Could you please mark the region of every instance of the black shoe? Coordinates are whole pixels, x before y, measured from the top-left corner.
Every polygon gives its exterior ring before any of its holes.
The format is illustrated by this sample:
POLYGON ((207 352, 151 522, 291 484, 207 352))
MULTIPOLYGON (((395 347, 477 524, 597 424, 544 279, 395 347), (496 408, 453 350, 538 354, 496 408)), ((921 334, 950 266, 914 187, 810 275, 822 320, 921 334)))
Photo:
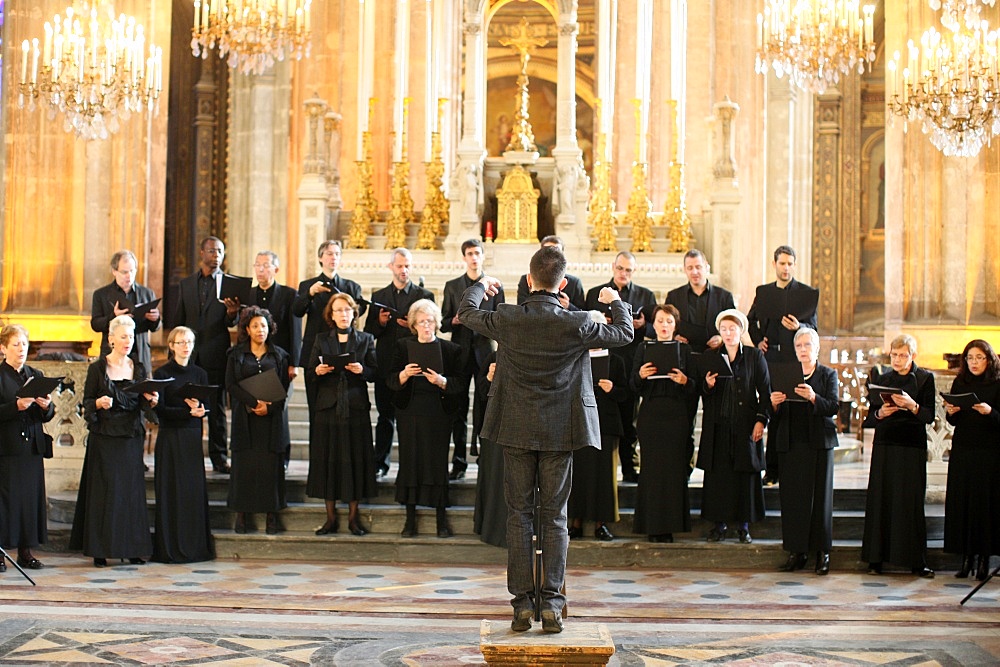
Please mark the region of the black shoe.
POLYGON ((106 558, 94 558, 93 561, 94 566, 99 568, 103 568, 107 566, 107 562, 106 558))
POLYGON ((740 543, 749 544, 753 541, 748 529, 741 528, 737 530, 738 538, 740 543))
POLYGON ((638 484, 638 473, 634 471, 623 471, 623 483, 638 484))
POLYGON ((981 555, 979 558, 979 562, 976 574, 976 579, 979 581, 985 581, 989 575, 990 556, 986 555, 981 555))
POLYGON ((533 612, 529 609, 528 609, 515 612, 511 625, 511 630, 515 632, 523 632, 528 630, 531 628, 533 612))
POLYGON ((5 559, 1 558, 0 559, 0 573, 6 572, 7 571, 7 567, 5 559))
POLYGON ((649 542, 654 543, 674 543, 673 535, 669 533, 663 534, 653 534, 648 536, 649 542))
POLYGON ((614 541, 614 536, 607 527, 608 526, 602 524, 596 528, 594 534, 596 539, 600 541, 614 541))
POLYGON ((582 537, 582 527, 578 526, 573 526, 568 529, 568 537, 571 539, 578 539, 582 537))
POLYGON ((235 517, 234 526, 234 532, 238 534, 244 534, 247 532, 246 519, 246 514, 242 512, 238 512, 235 517))
POLYGON ((552 610, 545 610, 541 612, 542 628, 545 633, 559 633, 563 631, 563 623, 560 615, 556 612, 552 610))
POLYGON ((406 538, 411 538, 417 536, 417 531, 415 522, 406 521, 403 528, 401 532, 401 537, 406 538))
POLYGON ((226 475, 230 474, 231 470, 230 465, 224 461, 219 463, 213 463, 213 471, 217 473, 226 475))
POLYGON ((712 542, 720 542, 725 540, 727 529, 726 524, 722 523, 712 528, 709 532, 707 537, 707 541, 712 542))
POLYGON ((28 557, 24 557, 18 556, 17 560, 17 564, 23 568, 35 570, 41 570, 44 566, 41 561, 29 555, 28 557))
POLYGON ((803 553, 790 553, 785 563, 779 567, 779 571, 786 572, 792 572, 804 568, 807 562, 807 554, 803 553))
POLYGON ((928 579, 936 577, 934 571, 926 567, 919 567, 911 569, 912 574, 921 578, 926 578, 928 579))
POLYGON ((830 566, 830 557, 829 553, 820 551, 821 552, 817 552, 817 559, 815 569, 815 574, 822 576, 829 574, 830 566))
POLYGON ((277 513, 270 512, 266 514, 266 533, 272 535, 276 534, 281 531, 279 527, 277 513))
POLYGON ((129 563, 133 565, 142 565, 146 563, 144 559, 135 557, 137 558, 129 558, 129 563))
POLYGON ((777 486, 779 481, 777 476, 772 476, 765 474, 762 480, 762 485, 766 487, 777 486))
POLYGON ((955 577, 962 579, 966 578, 976 570, 978 558, 974 555, 967 555, 963 557, 961 568, 956 572, 955 577))
POLYGON ((384 469, 383 468, 379 468, 376 472, 376 477, 377 479, 386 477, 389 471, 388 467, 384 469))
POLYGON ((467 471, 463 468, 453 468, 449 476, 449 480, 454 481, 464 479, 467 471))
POLYGON ((867 573, 871 575, 881 575, 883 572, 882 562, 870 562, 868 568, 867 573))
POLYGON ((437 537, 442 539, 449 538, 453 536, 453 532, 451 528, 446 524, 437 527, 437 537))
POLYGON ((326 521, 320 528, 315 531, 315 534, 318 536, 337 533, 339 529, 339 524, 337 520, 331 521, 326 521))
POLYGON ((357 536, 362 536, 367 535, 369 531, 361 524, 359 518, 349 522, 348 527, 351 534, 357 536))

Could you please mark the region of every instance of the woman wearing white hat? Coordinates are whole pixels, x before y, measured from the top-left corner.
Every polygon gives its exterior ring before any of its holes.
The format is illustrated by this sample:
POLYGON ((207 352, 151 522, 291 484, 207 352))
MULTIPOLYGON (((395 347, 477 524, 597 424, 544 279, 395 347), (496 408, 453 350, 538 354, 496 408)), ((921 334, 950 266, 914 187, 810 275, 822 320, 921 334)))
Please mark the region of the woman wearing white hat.
POLYGON ((729 524, 735 524, 740 543, 751 543, 749 523, 763 519, 765 512, 760 472, 764 467, 762 435, 768 421, 770 390, 768 369, 761 352, 752 346, 742 346, 741 338, 748 328, 747 316, 735 309, 729 309, 717 314, 716 326, 724 343, 717 350, 707 351, 701 356, 705 373, 702 383, 704 413, 697 467, 704 471, 702 518, 715 523, 708 536, 708 541, 721 541, 725 539, 729 524), (732 372, 715 372, 728 366, 732 372))

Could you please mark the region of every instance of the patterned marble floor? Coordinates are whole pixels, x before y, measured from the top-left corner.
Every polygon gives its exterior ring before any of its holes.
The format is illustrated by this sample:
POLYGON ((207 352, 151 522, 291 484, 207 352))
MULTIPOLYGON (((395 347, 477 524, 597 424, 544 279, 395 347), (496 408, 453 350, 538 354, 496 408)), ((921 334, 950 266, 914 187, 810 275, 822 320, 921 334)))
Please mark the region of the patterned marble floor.
MULTIPOLYGON (((509 611, 502 568, 376 565, 257 561, 219 561, 189 565, 119 565, 98 570, 80 556, 38 553, 48 568, 32 573, 39 586, 31 587, 11 568, 0 579, 0 665, 463 665, 484 663, 479 648, 480 619, 507 619, 509 611)), ((569 571, 570 623, 605 623, 616 645, 612 665, 1000 665, 1000 581, 992 581, 963 607, 958 603, 974 584, 943 573, 931 581, 904 575, 871 576, 838 572, 824 578, 808 573, 629 570, 569 571)))

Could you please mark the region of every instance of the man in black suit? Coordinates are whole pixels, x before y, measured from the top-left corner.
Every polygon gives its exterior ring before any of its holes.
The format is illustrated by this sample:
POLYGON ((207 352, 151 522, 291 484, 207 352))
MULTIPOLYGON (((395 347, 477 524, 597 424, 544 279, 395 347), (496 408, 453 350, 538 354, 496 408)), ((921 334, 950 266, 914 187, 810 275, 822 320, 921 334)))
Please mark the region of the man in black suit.
POLYGON ((227 356, 231 341, 228 327, 236 318, 239 308, 238 302, 229 298, 220 302, 219 295, 223 274, 221 267, 225 254, 225 246, 218 237, 208 236, 200 244, 200 266, 197 272, 180 281, 178 302, 174 320, 176 326, 186 326, 193 330, 196 336, 195 349, 190 361, 206 371, 210 384, 218 385, 216 398, 208 413, 209 455, 215 472, 228 474, 225 402, 225 375, 227 356))
POLYGON ((251 291, 249 305, 255 305, 268 310, 271 314, 275 323, 275 329, 271 337, 271 342, 289 353, 289 380, 297 376, 300 363, 302 340, 301 318, 294 314, 293 307, 298 293, 293 287, 276 283, 276 276, 280 269, 279 257, 271 250, 262 250, 256 254, 254 269, 257 284, 251 291))
POLYGON ((691 326, 684 329, 687 336, 676 333, 673 339, 689 343, 693 352, 701 353, 707 349, 716 349, 722 342, 715 325, 716 316, 722 311, 735 308, 733 296, 729 291, 721 287, 710 284, 708 280, 710 268, 704 254, 699 249, 692 249, 685 254, 683 262, 684 271, 688 279, 688 284, 669 291, 665 303, 677 308, 682 320, 691 326))
MULTIPOLYGON (((350 294, 359 305, 359 317, 364 314, 366 307, 362 302, 362 294, 360 285, 354 281, 342 277, 337 273, 342 255, 342 248, 340 242, 335 240, 327 240, 320 244, 317 253, 321 272, 318 276, 300 282, 293 308, 293 315, 306 318, 302 341, 300 362, 309 359, 316 335, 330 330, 323 317, 323 312, 332 294, 340 292, 350 294)), ((307 402, 310 409, 310 428, 312 421, 312 408, 317 388, 307 372, 305 381, 307 402)))
MULTIPOLYGON (((101 356, 107 355, 111 350, 108 341, 108 324, 119 315, 131 315, 135 306, 149 303, 155 299, 155 295, 151 289, 135 282, 137 270, 137 258, 130 250, 120 250, 112 256, 110 264, 114 280, 109 284, 94 291, 92 301, 91 327, 94 331, 102 333, 101 348, 101 356)), ((161 325, 161 316, 158 308, 152 308, 136 321, 135 334, 135 342, 131 356, 144 365, 147 376, 151 376, 151 351, 149 333, 158 330, 161 325)))
MULTIPOLYGON (((803 326, 817 330, 817 315, 815 310, 805 319, 800 321, 794 314, 786 313, 779 319, 762 315, 759 310, 774 311, 773 307, 764 306, 766 302, 786 303, 782 290, 809 290, 813 288, 794 279, 796 253, 790 246, 782 245, 775 249, 773 256, 776 281, 757 287, 754 301, 748 313, 749 331, 752 342, 763 352, 767 363, 779 361, 795 361, 794 338, 796 331, 803 326)), ((778 483, 779 477, 777 454, 772 435, 769 430, 766 451, 766 470, 763 482, 767 487, 778 483)))
POLYGON ((372 293, 372 310, 366 319, 364 330, 375 337, 378 368, 374 384, 375 399, 378 415, 375 431, 375 453, 376 475, 380 477, 388 473, 395 418, 395 407, 393 401, 393 393, 386 383, 397 341, 411 335, 406 317, 410 307, 415 301, 422 299, 435 300, 431 292, 413 283, 410 279, 412 256, 408 249, 401 247, 393 249, 388 267, 392 273, 392 282, 385 287, 372 293))
MULTIPOLYGON (((462 357, 464 390, 462 394, 463 405, 459 409, 453 432, 454 450, 450 479, 455 480, 464 478, 467 467, 467 423, 469 407, 469 385, 473 377, 477 378, 483 362, 493 350, 493 343, 491 339, 464 326, 460 321, 457 314, 462 304, 462 296, 468 288, 482 279, 484 254, 482 242, 476 237, 462 243, 461 250, 467 268, 464 274, 446 283, 443 292, 442 315, 442 332, 451 332, 451 340, 462 347, 462 357)), ((472 445, 476 445, 485 409, 477 391, 473 404, 473 422, 472 445)), ((481 306, 487 310, 495 310, 497 305, 505 302, 503 289, 499 286, 498 293, 481 306)))
MULTIPOLYGON (((577 277, 566 273, 567 286, 559 294, 559 299, 564 308, 572 310, 583 310, 585 306, 585 294, 581 280, 577 277)), ((517 293, 517 304, 521 305, 527 298, 531 291, 528 286, 528 274, 520 276, 517 293)), ((564 252, 564 244, 560 236, 550 235, 544 237, 541 241, 541 247, 556 247, 560 252, 564 252)))
MULTIPOLYGON (((623 251, 618 253, 612 266, 614 276, 607 283, 591 288, 587 293, 585 304, 587 310, 600 310, 608 316, 607 306, 603 306, 599 299, 602 288, 609 287, 619 293, 621 300, 631 305, 635 336, 629 344, 611 349, 611 353, 620 357, 626 368, 631 369, 637 349, 642 343, 647 322, 642 308, 655 306, 656 300, 653 291, 632 282, 632 277, 637 267, 636 257, 630 252, 623 251)), ((619 445, 619 455, 624 482, 635 483, 639 480, 634 464, 636 439, 635 416, 637 396, 628 389, 628 395, 619 404, 621 411, 623 430, 619 445)))

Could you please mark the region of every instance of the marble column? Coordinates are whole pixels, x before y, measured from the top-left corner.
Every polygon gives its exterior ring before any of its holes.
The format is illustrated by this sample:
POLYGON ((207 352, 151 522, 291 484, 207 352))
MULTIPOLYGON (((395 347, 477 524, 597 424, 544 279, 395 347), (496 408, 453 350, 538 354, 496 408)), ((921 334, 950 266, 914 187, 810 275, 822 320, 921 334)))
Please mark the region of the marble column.
MULTIPOLYGON (((781 245, 793 245, 792 234, 794 223, 792 216, 793 180, 794 164, 792 158, 795 141, 793 119, 796 100, 800 93, 792 83, 789 77, 778 78, 770 69, 766 79, 766 148, 765 213, 764 222, 767 253, 768 258, 773 256, 770 251, 781 245)), ((808 265, 800 255, 798 263, 799 272, 808 265)), ((800 273, 798 278, 808 282, 800 273)), ((796 251, 801 251, 802 247, 796 247, 796 251)))
MULTIPOLYGON (((740 254, 735 242, 739 225, 739 210, 742 199, 739 188, 735 158, 735 122, 740 110, 739 105, 726 98, 714 105, 713 130, 713 180, 710 189, 711 246, 709 260, 720 284, 727 286, 737 285, 741 270, 740 254)), ((749 300, 740 300, 736 304, 745 311, 750 305, 749 300)))

